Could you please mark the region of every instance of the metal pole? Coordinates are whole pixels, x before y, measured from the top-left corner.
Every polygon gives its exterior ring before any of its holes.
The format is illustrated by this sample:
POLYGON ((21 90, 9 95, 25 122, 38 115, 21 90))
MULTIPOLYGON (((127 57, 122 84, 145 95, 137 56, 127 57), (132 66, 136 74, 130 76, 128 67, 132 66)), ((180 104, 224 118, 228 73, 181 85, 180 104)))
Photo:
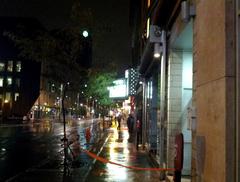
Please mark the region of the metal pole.
POLYGON ((240 160, 239 162, 240 156, 240 139, 239 141, 240 133, 240 126, 239 122, 240 118, 239 114, 240 110, 239 101, 240 103, 240 78, 239 80, 240 72, 240 62, 239 64, 240 58, 240 34, 240 11, 239 13, 240 5, 240 1, 238 0, 236 0, 236 10, 235 8, 236 14, 236 136, 236 145, 235 149, 236 155, 236 164, 235 168, 236 176, 236 181, 240 181, 240 171, 239 173, 240 167, 240 160))
MULTIPOLYGON (((166 155, 164 150, 166 146, 165 145, 166 127, 165 114, 166 116, 165 109, 165 103, 166 105, 165 99, 166 95, 165 91, 166 87, 166 67, 167 55, 166 36, 166 32, 164 31, 162 31, 162 35, 163 51, 161 62, 161 69, 160 74, 161 72, 161 78, 160 97, 160 166, 163 167, 164 167, 165 157, 166 155)), ((165 178, 165 174, 163 171, 160 175, 160 178, 161 180, 165 178)))
POLYGON ((142 121, 142 144, 144 149, 146 142, 146 131, 147 133, 146 128, 146 79, 144 79, 142 84, 143 88, 143 96, 142 94, 143 104, 142 102, 143 106, 143 110, 142 121))
POLYGON ((62 106, 63 118, 64 132, 64 141, 68 140, 67 139, 66 134, 66 126, 65 111, 64 103, 66 91, 66 85, 63 86, 62 102, 62 106))

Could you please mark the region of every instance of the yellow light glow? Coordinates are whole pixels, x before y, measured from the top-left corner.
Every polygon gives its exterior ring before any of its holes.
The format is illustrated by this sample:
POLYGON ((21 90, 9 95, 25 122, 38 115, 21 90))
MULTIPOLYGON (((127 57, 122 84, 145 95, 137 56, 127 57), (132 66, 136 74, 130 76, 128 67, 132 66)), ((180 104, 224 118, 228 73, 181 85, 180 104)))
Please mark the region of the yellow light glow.
MULTIPOLYGON (((129 165, 128 162, 128 154, 130 153, 128 147, 128 136, 129 138, 128 132, 123 132, 119 133, 119 132, 115 127, 113 130, 111 141, 109 144, 109 160, 117 163, 125 165, 129 165), (120 142, 119 139, 123 139, 124 140, 120 142), (120 135, 120 134, 124 136, 122 138, 120 135)), ((108 171, 111 171, 111 175, 109 176, 109 180, 112 181, 119 181, 123 180, 123 181, 127 180, 128 176, 128 169, 123 167, 118 166, 108 163, 106 164, 108 171)))
POLYGON ((155 58, 159 58, 160 57, 160 53, 155 53, 154 56, 155 58))
POLYGON ((149 8, 151 4, 151 0, 148 0, 147 4, 148 8, 149 8))
POLYGON ((8 103, 10 101, 6 99, 5 98, 4 103, 8 103))
POLYGON ((147 28, 146 32, 147 30, 146 34, 147 38, 149 37, 150 27, 150 18, 147 19, 147 23, 146 30, 147 28))

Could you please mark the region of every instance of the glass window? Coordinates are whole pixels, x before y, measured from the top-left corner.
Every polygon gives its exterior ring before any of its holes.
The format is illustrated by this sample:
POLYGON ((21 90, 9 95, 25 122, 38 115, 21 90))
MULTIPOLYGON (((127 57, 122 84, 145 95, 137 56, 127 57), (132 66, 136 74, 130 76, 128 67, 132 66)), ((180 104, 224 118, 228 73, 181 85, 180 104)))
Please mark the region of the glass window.
POLYGON ((15 93, 14 96, 14 101, 17 101, 19 97, 19 93, 15 93))
POLYGON ((7 77, 7 86, 13 85, 12 84, 12 78, 11 77, 7 77))
POLYGON ((20 85, 20 79, 18 78, 17 77, 15 81, 16 87, 18 87, 19 89, 20 85))
POLYGON ((11 93, 10 92, 6 92, 5 101, 3 102, 9 102, 11 99, 11 93))
POLYGON ((4 81, 3 77, 0 77, 0 87, 3 87, 3 83, 4 81))
POLYGON ((17 61, 16 66, 16 72, 21 72, 21 61, 17 61))
POLYGON ((12 72, 13 70, 13 61, 8 61, 7 70, 7 71, 12 72))
POLYGON ((0 70, 1 72, 5 70, 5 63, 1 62, 0 63, 0 70))

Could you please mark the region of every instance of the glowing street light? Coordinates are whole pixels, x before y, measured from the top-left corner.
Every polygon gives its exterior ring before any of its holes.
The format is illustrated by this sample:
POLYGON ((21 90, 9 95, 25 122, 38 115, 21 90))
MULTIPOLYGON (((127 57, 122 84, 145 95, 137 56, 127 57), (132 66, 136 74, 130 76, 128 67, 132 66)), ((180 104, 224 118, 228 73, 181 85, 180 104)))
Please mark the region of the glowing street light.
POLYGON ((82 33, 83 37, 86 37, 84 38, 88 37, 89 34, 88 31, 84 30, 82 33))

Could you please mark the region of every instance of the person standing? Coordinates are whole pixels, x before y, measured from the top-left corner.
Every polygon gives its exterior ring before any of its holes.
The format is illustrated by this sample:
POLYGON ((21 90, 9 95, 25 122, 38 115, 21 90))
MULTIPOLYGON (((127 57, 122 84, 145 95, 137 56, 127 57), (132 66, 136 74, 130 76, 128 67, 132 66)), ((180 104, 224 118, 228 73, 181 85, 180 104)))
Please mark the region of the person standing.
POLYGON ((134 133, 134 117, 133 113, 130 113, 127 120, 127 123, 129 135, 129 141, 131 141, 134 133))
POLYGON ((121 113, 119 113, 117 119, 118 123, 118 127, 117 127, 120 131, 121 125, 122 116, 121 113))

